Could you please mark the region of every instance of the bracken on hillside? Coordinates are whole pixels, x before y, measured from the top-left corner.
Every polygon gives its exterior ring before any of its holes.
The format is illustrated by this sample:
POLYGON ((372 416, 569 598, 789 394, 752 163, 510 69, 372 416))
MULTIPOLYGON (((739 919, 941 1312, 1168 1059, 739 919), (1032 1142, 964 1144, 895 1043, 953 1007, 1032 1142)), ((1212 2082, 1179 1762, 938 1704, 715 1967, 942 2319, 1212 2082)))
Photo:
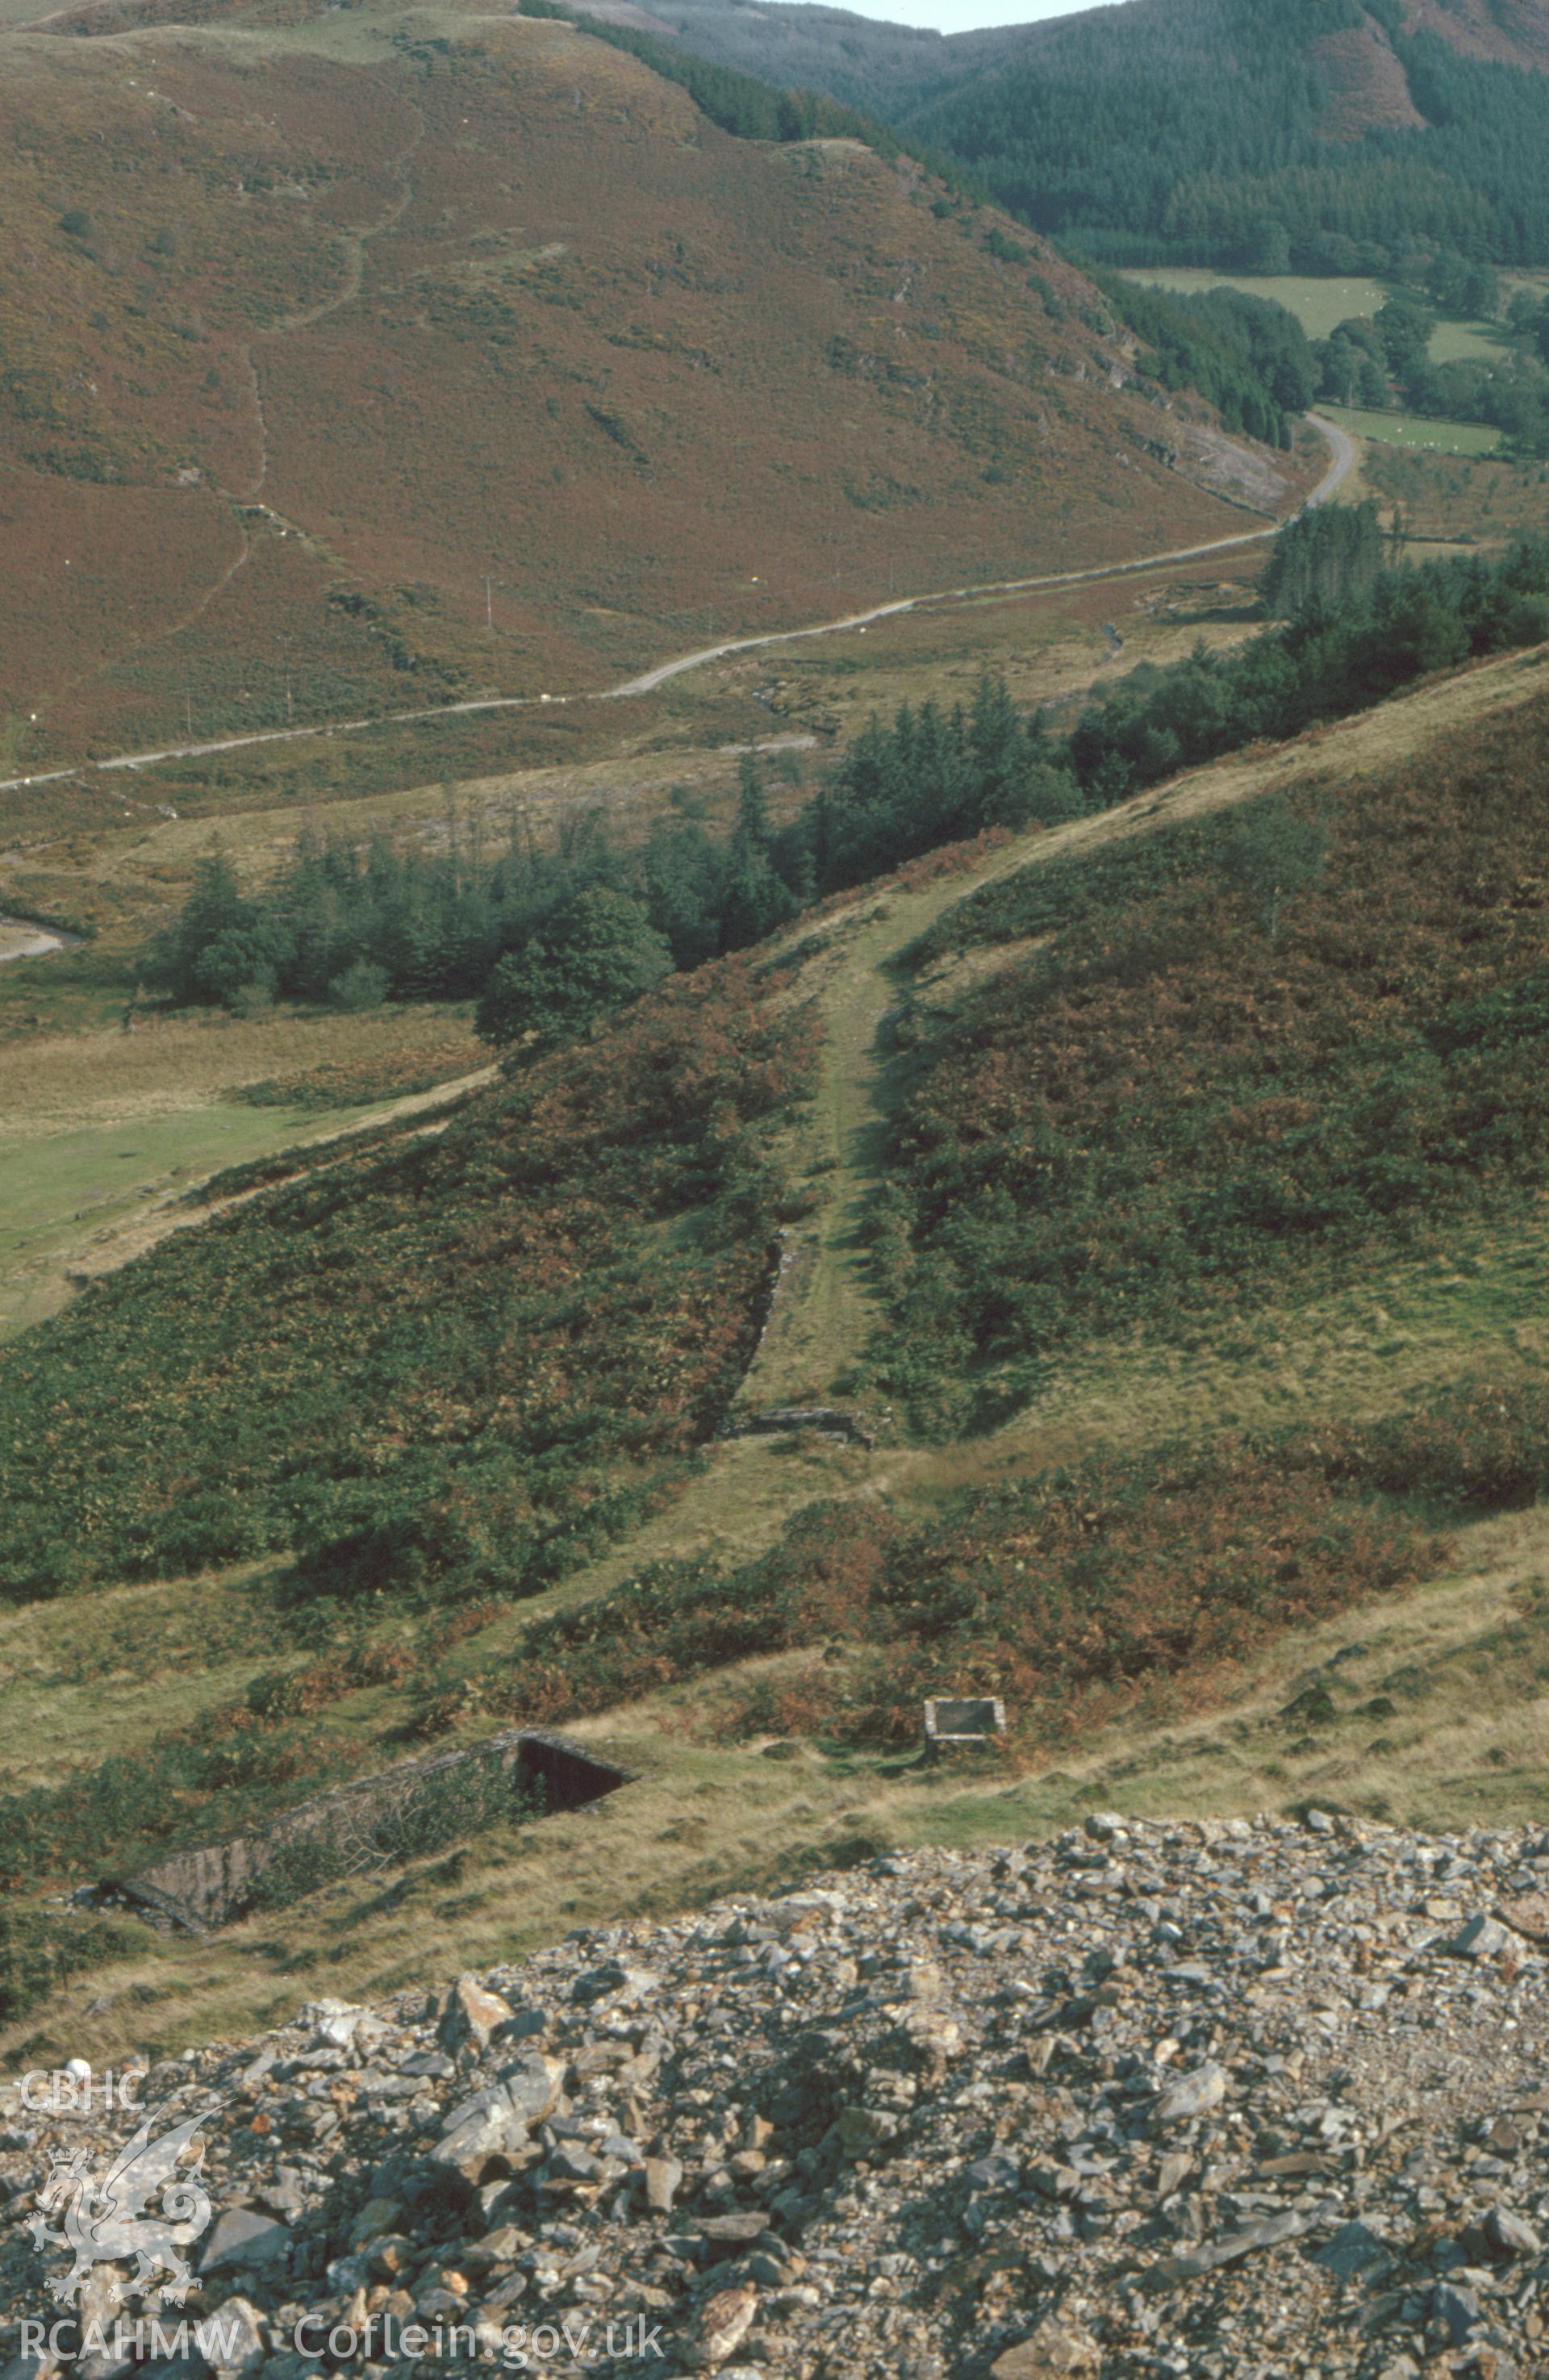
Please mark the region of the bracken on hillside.
POLYGON ((530 1589, 603 1540, 663 1484, 662 1465, 711 1434, 744 1367, 761 1322, 780 1183, 768 1153, 769 1125, 803 1090, 810 1038, 801 1012, 773 1016, 742 968, 732 963, 675 982, 595 1045, 539 1064, 474 1102, 438 1136, 359 1154, 171 1241, 8 1352, 0 1374, 0 1439, 8 1448, 4 1500, 5 1587, 25 1598, 110 1577, 163 1575, 295 1543, 318 1592, 434 1585, 530 1589))

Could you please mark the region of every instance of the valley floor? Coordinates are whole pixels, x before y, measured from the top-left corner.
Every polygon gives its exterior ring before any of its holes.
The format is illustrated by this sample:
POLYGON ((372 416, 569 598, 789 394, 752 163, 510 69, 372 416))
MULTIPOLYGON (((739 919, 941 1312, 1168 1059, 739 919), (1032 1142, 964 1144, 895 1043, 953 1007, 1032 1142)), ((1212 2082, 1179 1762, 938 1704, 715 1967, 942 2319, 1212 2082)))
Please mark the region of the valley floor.
MULTIPOLYGON (((613 701, 648 695, 677 678, 736 656, 824 638, 850 635, 886 621, 946 605, 1010 595, 1037 593, 1131 577, 1228 555, 1273 540, 1279 523, 1125 561, 1037 577, 973 583, 893 600, 809 625, 744 637, 696 649, 610 686, 587 692, 484 697, 413 710, 386 710, 369 718, 341 718, 108 756, 78 764, 0 780, 0 795, 101 775, 251 749, 500 713, 577 701, 613 701)), ((1331 501, 1358 468, 1360 450, 1336 420, 1310 418, 1332 453, 1329 468, 1306 500, 1310 508, 1331 501)))

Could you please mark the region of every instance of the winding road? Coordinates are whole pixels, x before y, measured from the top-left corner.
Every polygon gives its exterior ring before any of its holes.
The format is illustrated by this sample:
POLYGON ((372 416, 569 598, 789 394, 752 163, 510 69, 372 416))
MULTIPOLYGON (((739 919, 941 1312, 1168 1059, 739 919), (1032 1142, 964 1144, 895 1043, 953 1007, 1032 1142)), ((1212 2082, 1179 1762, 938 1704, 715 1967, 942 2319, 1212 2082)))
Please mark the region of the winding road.
MULTIPOLYGON (((1170 550, 1125 562, 1040 577, 981 583, 914 595, 804 627, 768 632, 707 646, 660 664, 617 686, 576 694, 478 698, 425 708, 268 730, 124 754, 0 781, 0 794, 76 778, 134 770, 172 760, 206 757, 255 747, 364 732, 381 727, 557 704, 624 699, 645 696, 674 678, 729 657, 787 643, 857 630, 874 623, 938 604, 1031 593, 1144 574, 1156 568, 1204 560, 1273 539, 1284 524, 1277 523, 1194 547, 1170 550)), ((1360 454, 1354 440, 1336 424, 1313 413, 1305 417, 1332 449, 1331 466, 1302 508, 1308 512, 1332 500, 1356 468, 1360 454)))

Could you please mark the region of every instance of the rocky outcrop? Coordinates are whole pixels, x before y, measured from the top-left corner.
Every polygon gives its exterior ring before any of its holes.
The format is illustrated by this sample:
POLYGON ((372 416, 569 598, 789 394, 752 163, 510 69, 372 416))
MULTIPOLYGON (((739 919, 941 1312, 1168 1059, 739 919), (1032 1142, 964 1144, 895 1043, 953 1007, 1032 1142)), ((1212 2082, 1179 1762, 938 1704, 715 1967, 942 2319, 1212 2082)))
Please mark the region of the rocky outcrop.
MULTIPOLYGON (((142 2095, 167 2122, 213 2102, 203 2177, 223 2228, 209 2235, 203 2307, 230 2307, 248 2380, 301 2380, 296 2341, 375 2324, 379 2372, 410 2324, 489 2363, 570 2327, 610 2373, 750 2380, 1414 2380, 1418 2374, 1527 2380, 1549 2357, 1549 2080, 1544 2071, 1549 1838, 1521 1830, 1432 1838, 1312 1814, 1304 1820, 1155 1826, 1101 1815, 1053 1842, 972 1856, 920 1851, 769 1899, 737 1898, 671 1924, 592 1929, 521 1962, 365 2010, 317 2001, 279 2032, 154 2067, 142 2095)), ((106 2161, 126 2123, 34 2116, 18 2103, 1 2112, 0 2182, 23 2217, 56 2151, 106 2161)), ((16 2224, 0 2256, 0 2303, 45 2316, 48 2271, 16 2224)), ((444 2374, 436 2348, 406 2358, 444 2374)))

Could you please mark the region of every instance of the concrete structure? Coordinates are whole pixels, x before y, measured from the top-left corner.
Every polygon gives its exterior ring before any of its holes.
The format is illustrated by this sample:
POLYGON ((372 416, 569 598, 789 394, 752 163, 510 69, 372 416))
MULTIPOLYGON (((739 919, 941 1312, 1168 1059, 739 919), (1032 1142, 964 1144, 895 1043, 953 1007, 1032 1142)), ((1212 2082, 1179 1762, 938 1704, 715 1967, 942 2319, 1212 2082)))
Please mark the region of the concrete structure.
POLYGON ((1006 1721, 1004 1703, 996 1697, 928 1699, 925 1705, 925 1745, 926 1760, 935 1760, 942 1744, 957 1743, 981 1744, 1005 1733, 1006 1721))

